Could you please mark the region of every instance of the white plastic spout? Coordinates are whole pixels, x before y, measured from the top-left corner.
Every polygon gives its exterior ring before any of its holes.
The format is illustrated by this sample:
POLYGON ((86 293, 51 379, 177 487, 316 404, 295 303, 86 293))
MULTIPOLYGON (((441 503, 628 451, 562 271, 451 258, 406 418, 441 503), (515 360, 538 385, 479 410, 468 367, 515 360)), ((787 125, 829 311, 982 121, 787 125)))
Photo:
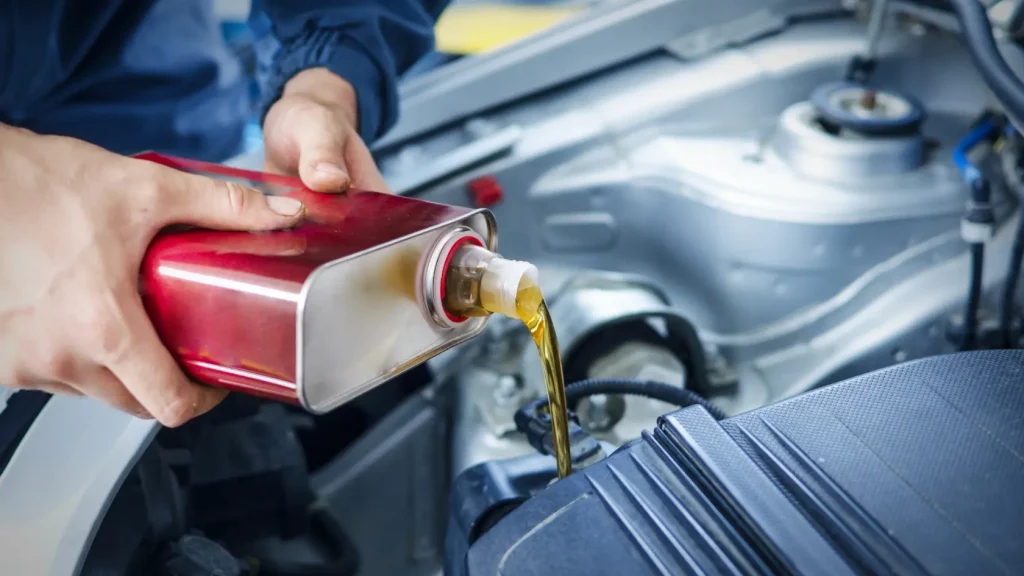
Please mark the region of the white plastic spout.
POLYGON ((481 279, 481 293, 489 296, 486 306, 490 311, 514 318, 518 318, 517 303, 517 296, 520 288, 531 284, 535 286, 539 284, 539 273, 537 267, 527 262, 505 259, 500 257, 496 257, 488 263, 481 279))

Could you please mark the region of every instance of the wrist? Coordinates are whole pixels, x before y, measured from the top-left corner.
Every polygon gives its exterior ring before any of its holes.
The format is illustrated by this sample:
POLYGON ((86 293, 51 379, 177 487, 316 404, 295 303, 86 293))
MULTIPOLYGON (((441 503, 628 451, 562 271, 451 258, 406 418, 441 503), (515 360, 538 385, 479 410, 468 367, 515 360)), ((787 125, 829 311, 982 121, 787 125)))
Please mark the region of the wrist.
POLYGON ((284 84, 281 97, 299 96, 313 100, 322 105, 339 109, 353 128, 358 130, 358 104, 356 91, 350 83, 340 76, 324 67, 316 67, 304 70, 296 74, 284 84))
POLYGON ((309 29, 283 40, 261 82, 262 91, 259 108, 260 119, 262 124, 270 109, 282 96, 288 84, 290 93, 300 93, 317 103, 330 105, 332 111, 345 110, 347 118, 355 120, 357 130, 364 141, 370 142, 376 139, 381 131, 390 125, 397 114, 397 97, 393 79, 386 68, 366 49, 344 29, 321 26, 309 29))

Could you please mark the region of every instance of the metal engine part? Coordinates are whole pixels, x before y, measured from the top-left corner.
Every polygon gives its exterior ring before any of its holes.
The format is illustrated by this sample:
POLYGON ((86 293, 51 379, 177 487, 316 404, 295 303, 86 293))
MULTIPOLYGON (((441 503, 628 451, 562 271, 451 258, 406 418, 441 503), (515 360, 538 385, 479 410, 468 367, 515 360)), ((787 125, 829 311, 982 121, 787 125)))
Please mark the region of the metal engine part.
MULTIPOLYGON (((687 384, 683 361, 673 349, 678 323, 687 321, 670 307, 665 295, 643 278, 608 274, 575 275, 558 286, 545 283, 553 323, 557 329, 567 381, 589 378, 643 378, 680 386, 687 384)), ((517 432, 513 420, 514 413, 526 403, 543 395, 545 390, 537 353, 524 328, 514 322, 495 319, 482 350, 471 366, 457 372, 453 379, 458 401, 453 428, 453 467, 456 474, 473 465, 487 460, 525 455, 533 451, 522 435, 517 432)), ((578 412, 581 424, 599 440, 616 445, 636 437, 657 417, 672 409, 670 405, 650 399, 603 395, 581 401, 578 412)))
MULTIPOLYGON (((466 185, 486 175, 510 191, 494 210, 499 221, 518 223, 505 227, 499 248, 505 255, 538 263, 543 276, 595 270, 644 275, 664 291, 677 311, 697 324, 706 344, 715 346, 738 374, 740 384, 732 397, 718 400, 728 411, 737 412, 883 365, 949 350, 942 331, 947 315, 964 300, 968 261, 957 229, 967 192, 949 158, 953 146, 988 102, 986 91, 955 37, 939 30, 891 29, 879 46, 883 61, 874 75, 875 83, 915 97, 928 113, 919 135, 838 141, 832 154, 821 146, 795 146, 790 120, 807 106, 814 89, 834 80, 863 44, 864 25, 842 18, 793 25, 784 32, 691 61, 662 55, 537 100, 515 104, 486 117, 495 127, 516 125, 523 135, 505 156, 429 188, 424 197, 449 202, 467 202, 466 185)), ((420 154, 443 153, 443 139, 436 137, 409 144, 420 154)), ((992 262, 1006 261, 1008 234, 1005 227, 991 246, 992 262)), ((985 281, 991 287, 1000 282, 1001 266, 990 266, 985 281)))
MULTIPOLYGON (((955 34, 907 16, 895 2, 877 47, 879 63, 871 78, 892 122, 918 129, 881 133, 831 132, 821 125, 812 98, 818 89, 840 80, 847 63, 864 48, 865 24, 843 15, 790 21, 780 28, 765 18, 761 36, 744 27, 744 42, 725 42, 697 55, 680 46, 530 100, 513 100, 471 121, 389 147, 382 157, 384 169, 400 178, 403 155, 429 160, 512 129, 518 137, 485 162, 467 165, 422 189, 424 198, 451 203, 472 202, 466 190, 483 177, 507 190, 503 201, 492 208, 504 228, 499 249, 504 255, 537 263, 543 277, 555 278, 550 294, 564 278, 598 271, 643 277, 666 297, 661 304, 695 323, 712 355, 708 363, 732 374, 738 384, 712 399, 729 413, 743 412, 800 392, 895 363, 949 351, 945 325, 966 298, 969 261, 958 229, 968 192, 950 158, 952 149, 991 100, 955 34), (906 120, 922 111, 919 126, 906 120)), ((456 472, 473 463, 526 453, 530 449, 511 432, 511 412, 543 392, 528 346, 513 346, 501 335, 465 369, 454 369, 459 409, 455 414, 453 466, 456 472)), ((653 422, 654 413, 601 398, 581 408, 579 417, 608 441, 621 441, 653 422)), ((1002 284, 1013 225, 1001 217, 1000 229, 990 246, 984 282, 988 292, 1002 284)), ((593 369, 621 375, 611 366, 661 366, 648 350, 623 350, 595 360, 593 369)), ((570 350, 577 331, 572 314, 554 320, 564 348, 570 350)), ((605 320, 629 313, 628 307, 608 303, 605 320)), ((1002 215, 1009 201, 997 192, 1002 215)), ((850 110, 850 93, 838 93, 850 110)))
POLYGON ((867 137, 848 130, 831 133, 822 124, 812 102, 804 101, 793 105, 782 112, 774 138, 772 149, 782 161, 795 171, 811 179, 839 183, 848 183, 852 180, 868 179, 884 174, 904 174, 920 168, 926 160, 926 144, 924 136, 919 133, 887 137, 867 137))

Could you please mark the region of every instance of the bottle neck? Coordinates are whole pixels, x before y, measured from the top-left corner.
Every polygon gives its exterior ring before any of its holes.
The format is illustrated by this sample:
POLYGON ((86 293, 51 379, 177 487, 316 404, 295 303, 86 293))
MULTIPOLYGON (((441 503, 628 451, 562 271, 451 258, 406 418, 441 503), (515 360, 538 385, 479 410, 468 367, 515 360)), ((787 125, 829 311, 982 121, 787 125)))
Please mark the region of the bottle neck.
POLYGON ((521 288, 538 285, 538 272, 535 266, 526 262, 505 259, 482 247, 469 244, 457 247, 443 276, 444 286, 444 295, 442 302, 446 312, 457 319, 484 316, 495 313, 518 319, 517 296, 521 288))

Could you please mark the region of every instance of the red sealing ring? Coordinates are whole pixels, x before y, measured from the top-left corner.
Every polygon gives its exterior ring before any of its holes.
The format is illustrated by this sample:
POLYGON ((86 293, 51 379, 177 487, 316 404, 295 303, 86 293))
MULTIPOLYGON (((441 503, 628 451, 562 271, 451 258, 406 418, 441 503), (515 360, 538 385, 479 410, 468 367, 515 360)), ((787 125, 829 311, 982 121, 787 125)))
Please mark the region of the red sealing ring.
POLYGON ((456 241, 451 247, 445 257, 441 274, 439 292, 443 312, 450 321, 454 323, 460 323, 465 321, 469 318, 454 315, 443 306, 443 302, 446 294, 446 280, 450 264, 456 250, 464 244, 472 244, 483 248, 482 242, 474 236, 464 236, 456 241))

